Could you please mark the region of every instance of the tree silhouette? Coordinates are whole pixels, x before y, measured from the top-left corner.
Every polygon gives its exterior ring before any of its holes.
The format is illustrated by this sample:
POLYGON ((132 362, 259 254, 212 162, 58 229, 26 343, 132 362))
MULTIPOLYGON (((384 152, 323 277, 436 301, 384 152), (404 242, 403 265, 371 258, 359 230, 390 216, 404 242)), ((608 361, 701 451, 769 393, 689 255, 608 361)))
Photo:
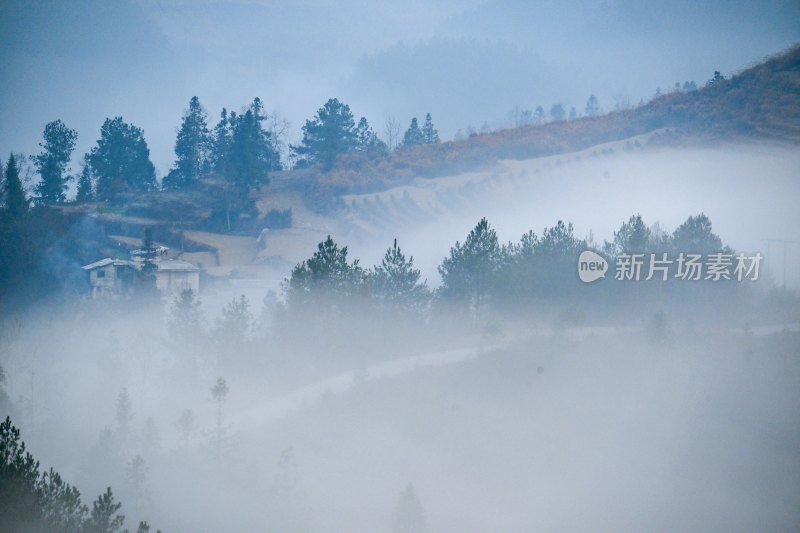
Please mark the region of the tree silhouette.
POLYGON ((42 203, 60 203, 66 200, 65 193, 70 176, 65 175, 77 137, 77 131, 68 128, 62 121, 58 120, 46 124, 43 136, 45 141, 39 145, 44 149, 40 154, 36 155, 33 159, 41 180, 35 189, 42 203))

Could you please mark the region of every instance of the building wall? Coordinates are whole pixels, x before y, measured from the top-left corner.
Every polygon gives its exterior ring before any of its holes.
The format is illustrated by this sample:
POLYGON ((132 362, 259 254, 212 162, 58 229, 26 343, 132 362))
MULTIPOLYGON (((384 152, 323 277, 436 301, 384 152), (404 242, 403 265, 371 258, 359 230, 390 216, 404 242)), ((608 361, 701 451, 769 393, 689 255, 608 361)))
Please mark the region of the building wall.
POLYGON ((186 271, 164 270, 156 272, 156 286, 161 292, 167 294, 174 293, 178 293, 186 289, 190 289, 196 293, 199 292, 199 271, 186 271))
POLYGON ((123 266, 116 266, 112 264, 93 269, 89 273, 89 278, 91 289, 91 296, 95 298, 112 295, 119 295, 125 291, 134 274, 131 268, 123 266))

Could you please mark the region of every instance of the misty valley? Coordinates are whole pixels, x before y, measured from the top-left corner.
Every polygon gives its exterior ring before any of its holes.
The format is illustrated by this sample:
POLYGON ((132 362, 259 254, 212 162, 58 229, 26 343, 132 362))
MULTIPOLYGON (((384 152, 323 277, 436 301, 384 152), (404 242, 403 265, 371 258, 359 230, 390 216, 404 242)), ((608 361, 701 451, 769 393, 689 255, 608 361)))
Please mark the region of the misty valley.
POLYGON ((797 6, 779 2, 640 5, 626 1, 558 3, 499 0, 394 4, 237 2, 203 4, 83 0, 67 4, 0 4, 4 72, 12 72, 0 98, 0 461, 0 533, 218 532, 327 533, 519 533, 535 531, 786 532, 800 529, 800 52, 797 6))

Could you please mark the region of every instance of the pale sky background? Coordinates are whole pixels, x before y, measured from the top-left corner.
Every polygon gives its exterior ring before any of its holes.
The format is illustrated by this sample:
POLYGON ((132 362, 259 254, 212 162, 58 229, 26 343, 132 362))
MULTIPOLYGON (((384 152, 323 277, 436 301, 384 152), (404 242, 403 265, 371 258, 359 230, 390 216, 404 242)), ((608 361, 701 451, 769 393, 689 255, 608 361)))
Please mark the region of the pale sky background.
POLYGON ((302 1, 188 1, 81 0, 72 2, 4 0, 0 3, 0 151, 6 159, 8 151, 35 153, 46 122, 61 119, 80 133, 72 168, 97 140, 103 119, 119 115, 143 129, 160 177, 172 164, 175 131, 191 96, 198 95, 213 125, 222 106, 237 110, 257 96, 291 122, 290 142, 299 142, 302 124, 330 97, 339 97, 382 134, 387 115, 395 116, 406 127, 411 117, 431 112, 443 138, 450 140, 458 129, 479 128, 485 120, 494 128, 505 126, 511 107, 533 108, 558 103, 583 111, 588 95, 595 93, 604 109, 650 97, 656 91, 691 79, 702 85, 717 69, 728 75, 800 41, 800 2, 795 0, 646 2, 627 0, 523 1, 519 0, 302 1))

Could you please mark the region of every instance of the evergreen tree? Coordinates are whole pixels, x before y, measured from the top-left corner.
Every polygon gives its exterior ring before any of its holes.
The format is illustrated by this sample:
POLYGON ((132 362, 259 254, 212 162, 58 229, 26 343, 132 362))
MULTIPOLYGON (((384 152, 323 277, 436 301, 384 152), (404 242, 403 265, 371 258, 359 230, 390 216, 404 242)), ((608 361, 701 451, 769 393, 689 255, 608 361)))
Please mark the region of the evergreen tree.
POLYGON ((60 203, 65 201, 66 197, 65 193, 70 176, 66 175, 67 167, 74 149, 77 136, 77 131, 68 128, 62 121, 59 120, 46 124, 44 131, 44 143, 39 143, 43 151, 33 158, 36 167, 41 179, 35 190, 41 203, 60 203))
POLYGON ((388 147, 377 135, 369 125, 366 117, 361 117, 356 128, 356 150, 362 152, 372 155, 385 155, 389 152, 388 147))
POLYGON ((419 270, 414 268, 413 257, 406 258, 397 244, 396 238, 392 248, 388 249, 380 265, 376 266, 370 276, 370 281, 372 296, 393 308, 410 311, 419 310, 421 306, 425 304, 428 296, 428 290, 424 283, 419 282, 421 274, 419 270))
POLYGON ((696 216, 691 216, 673 232, 672 239, 672 244, 676 252, 681 253, 697 253, 706 254, 720 251, 723 247, 721 239, 713 231, 711 220, 704 214, 702 213, 696 216))
POLYGON ((423 133, 418 124, 417 117, 412 118, 412 119, 409 127, 404 134, 402 145, 404 147, 408 147, 425 143, 425 138, 423 133))
POLYGON ((26 196, 20 178, 16 157, 12 153, 9 157, 8 161, 6 165, 3 195, 5 206, 5 211, 10 220, 19 222, 26 217, 29 209, 29 200, 26 196))
POLYGON ((245 194, 249 189, 258 184, 267 182, 268 172, 281 170, 280 157, 270 138, 270 134, 264 127, 263 122, 266 118, 263 114, 263 106, 260 99, 256 98, 244 114, 234 117, 232 124, 232 131, 230 149, 223 174, 232 182, 240 194, 245 194))
POLYGON ((210 154, 212 168, 219 173, 223 173, 229 155, 232 135, 231 128, 231 119, 235 120, 235 113, 231 113, 231 118, 224 107, 220 113, 220 118, 214 129, 212 139, 211 156, 210 154))
POLYGON ((101 137, 90 153, 88 158, 92 173, 96 178, 96 194, 99 199, 113 199, 121 193, 128 191, 148 191, 156 188, 155 168, 149 158, 149 151, 141 129, 124 122, 121 116, 105 121, 101 129, 101 137))
POLYGON ((12 297, 16 294, 25 294, 25 302, 34 291, 26 291, 51 280, 42 279, 40 274, 42 267, 41 255, 43 246, 51 246, 44 241, 50 235, 50 228, 43 225, 42 218, 30 216, 30 206, 20 178, 20 173, 17 156, 11 154, 6 166, 1 189, 3 204, 0 208, 0 316, 4 307, 13 308, 17 302, 12 297))
POLYGON ((225 379, 219 376, 211 390, 212 397, 217 404, 216 431, 215 439, 216 441, 216 448, 218 453, 221 452, 225 429, 223 415, 223 406, 226 400, 229 392, 229 388, 225 379))
POLYGON ((599 115, 600 111, 598 100, 594 94, 593 94, 588 98, 585 109, 585 113, 587 117, 593 117, 599 115))
POLYGON ((397 502, 392 522, 392 533, 427 533, 427 528, 425 514, 421 504, 415 493, 413 485, 409 484, 400 495, 397 502))
POLYGON ((536 275, 535 252, 539 239, 533 231, 527 231, 520 239, 519 243, 510 243, 502 248, 502 258, 497 288, 501 295, 511 301, 523 299, 537 283, 536 275))
POLYGON ((238 299, 234 298, 222 310, 221 316, 216 321, 215 337, 229 352, 234 353, 247 341, 250 335, 253 324, 253 317, 249 307, 249 303, 245 295, 241 295, 238 299))
POLYGON ((205 331, 205 319, 201 307, 201 302, 192 289, 185 289, 173 300, 170 317, 168 321, 168 329, 171 340, 176 346, 187 350, 200 347, 204 341, 205 331))
POLYGON ((175 150, 176 159, 173 168, 164 180, 164 188, 179 188, 189 186, 195 183, 203 173, 208 171, 211 146, 211 135, 207 126, 207 116, 196 95, 190 101, 188 110, 184 114, 179 132, 176 139, 175 150))
POLYGON ((87 520, 89 511, 87 506, 82 503, 80 492, 74 487, 65 482, 57 472, 51 469, 43 474, 39 484, 42 497, 41 502, 42 513, 44 520, 53 531, 76 532, 82 531, 87 520))
POLYGON ((121 503, 116 502, 110 487, 108 487, 105 493, 101 495, 93 503, 90 518, 84 529, 88 533, 114 533, 121 530, 125 517, 122 515, 117 514, 121 507, 121 503))
POLYGON ((713 76, 707 83, 707 87, 711 87, 719 85, 721 82, 725 81, 726 77, 719 72, 721 71, 714 71, 714 75, 713 76))
POLYGON ((566 112, 562 104, 554 104, 550 109, 549 113, 552 121, 556 122, 560 122, 566 120, 566 112))
POLYGON ((535 275, 537 282, 534 287, 538 296, 556 297, 568 294, 568 290, 579 287, 574 274, 574 266, 579 254, 587 246, 584 241, 575 238, 573 225, 558 221, 554 227, 544 229, 540 238, 533 247, 533 255, 535 259, 535 275))
POLYGON ((128 392, 126 388, 123 388, 117 397, 116 406, 116 419, 118 431, 121 437, 124 439, 129 435, 130 427, 133 417, 132 406, 128 392))
POLYGON ((27 450, 25 444, 20 438, 20 432, 11 422, 10 418, 6 417, 5 421, 0 426, 0 496, 0 530, 7 531, 13 531, 22 524, 35 522, 41 519, 40 497, 37 487, 39 476, 39 464, 27 450))
POLYGON ((328 100, 317 112, 313 120, 307 120, 303 128, 303 138, 300 146, 292 147, 293 152, 299 159, 300 166, 320 164, 324 170, 329 170, 333 167, 338 156, 351 151, 357 147, 356 127, 353 115, 348 105, 342 103, 336 98, 328 100))
POLYGON ((431 115, 430 113, 427 113, 425 119, 422 129, 422 133, 425 144, 435 144, 440 142, 438 131, 434 126, 431 115))
POLYGON ((651 231, 644 222, 640 214, 636 214, 631 216, 627 222, 623 223, 618 232, 614 232, 614 250, 616 254, 625 253, 644 253, 649 251, 651 247, 651 231))
POLYGON ((490 226, 486 219, 482 218, 468 236, 463 244, 456 242, 455 246, 451 248, 449 257, 445 258, 438 270, 443 279, 440 293, 444 298, 465 301, 478 313, 481 309, 502 263, 502 250, 498 242, 496 232, 490 226))
POLYGON ((76 201, 80 203, 90 202, 95 200, 93 179, 91 173, 91 168, 88 162, 85 158, 81 171, 77 186, 76 201))
POLYGON ((25 443, 21 440, 19 431, 11 422, 8 416, 0 426, 0 531, 15 531, 34 533, 112 533, 120 531, 124 523, 124 516, 118 514, 122 504, 115 502, 110 487, 93 503, 91 512, 82 502, 80 492, 74 487, 65 482, 52 468, 39 476, 39 464, 26 449, 25 443))
POLYGON ((329 235, 326 240, 318 245, 318 249, 311 258, 297 265, 293 270, 287 288, 289 304, 314 302, 318 304, 323 296, 344 297, 351 296, 360 291, 363 272, 356 259, 351 265, 347 260, 347 246, 340 248, 329 235))

